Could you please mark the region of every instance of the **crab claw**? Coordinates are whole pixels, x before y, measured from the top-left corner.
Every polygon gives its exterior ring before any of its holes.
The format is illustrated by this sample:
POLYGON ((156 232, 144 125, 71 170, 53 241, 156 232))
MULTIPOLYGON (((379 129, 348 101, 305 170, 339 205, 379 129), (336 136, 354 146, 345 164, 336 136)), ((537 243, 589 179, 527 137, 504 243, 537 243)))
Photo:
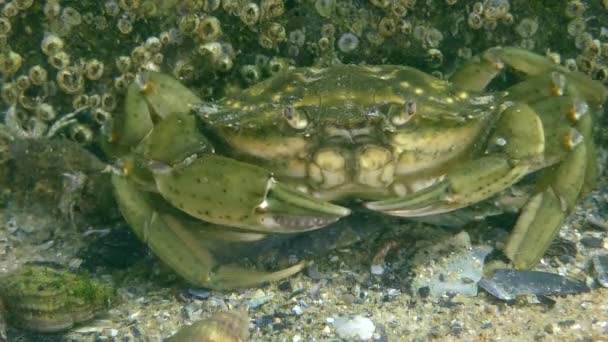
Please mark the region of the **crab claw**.
POLYGON ((296 233, 320 228, 336 221, 340 218, 350 214, 350 209, 324 202, 275 180, 271 173, 263 168, 224 157, 206 153, 185 165, 167 166, 152 170, 158 191, 171 204, 182 211, 196 218, 212 223, 236 227, 259 232, 278 233, 296 233))

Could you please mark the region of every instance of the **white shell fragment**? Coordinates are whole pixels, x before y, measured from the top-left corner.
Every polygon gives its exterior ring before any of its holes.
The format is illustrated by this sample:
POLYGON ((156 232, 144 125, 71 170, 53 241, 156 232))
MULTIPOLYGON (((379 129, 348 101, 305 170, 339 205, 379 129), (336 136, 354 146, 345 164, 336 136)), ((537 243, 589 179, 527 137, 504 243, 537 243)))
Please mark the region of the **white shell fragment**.
POLYGON ((333 324, 336 329, 336 332, 340 338, 351 341, 367 341, 371 339, 375 330, 374 323, 368 318, 358 315, 352 318, 344 317, 335 318, 333 324))
POLYGON ((492 295, 502 300, 508 301, 515 300, 517 296, 530 295, 542 296, 575 294, 590 291, 585 283, 581 281, 565 277, 558 274, 536 271, 532 271, 509 269, 500 269, 495 272, 493 276, 479 281, 479 286, 492 295))

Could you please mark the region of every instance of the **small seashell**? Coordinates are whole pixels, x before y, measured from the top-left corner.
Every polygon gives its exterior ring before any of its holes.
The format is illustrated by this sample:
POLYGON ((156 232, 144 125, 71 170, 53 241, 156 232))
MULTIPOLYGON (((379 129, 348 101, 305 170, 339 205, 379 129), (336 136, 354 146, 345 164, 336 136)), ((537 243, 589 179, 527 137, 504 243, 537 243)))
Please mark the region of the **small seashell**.
POLYGON ((247 313, 241 310, 232 310, 234 311, 217 312, 209 318, 193 323, 192 325, 183 327, 174 335, 167 342, 243 342, 247 340, 249 334, 248 330, 249 326, 249 319, 247 313))
POLYGON ((9 322, 17 327, 36 332, 45 333, 59 332, 70 328, 75 325, 92 319, 105 310, 114 302, 115 296, 114 290, 84 275, 78 275, 46 265, 27 265, 15 272, 0 278, 0 293, 6 307, 6 317, 9 322))

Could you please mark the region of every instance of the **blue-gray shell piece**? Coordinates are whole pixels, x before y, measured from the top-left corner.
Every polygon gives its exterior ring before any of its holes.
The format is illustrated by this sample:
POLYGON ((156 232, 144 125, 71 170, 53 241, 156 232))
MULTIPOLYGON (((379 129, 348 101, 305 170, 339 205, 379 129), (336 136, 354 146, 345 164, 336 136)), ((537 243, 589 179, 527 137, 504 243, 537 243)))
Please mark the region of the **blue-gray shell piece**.
POLYGON ((502 300, 510 301, 521 295, 535 295, 539 296, 562 295, 575 294, 590 291, 585 283, 581 281, 565 277, 558 274, 537 271, 533 271, 509 269, 500 269, 495 272, 493 276, 479 281, 478 285, 492 295, 502 300))

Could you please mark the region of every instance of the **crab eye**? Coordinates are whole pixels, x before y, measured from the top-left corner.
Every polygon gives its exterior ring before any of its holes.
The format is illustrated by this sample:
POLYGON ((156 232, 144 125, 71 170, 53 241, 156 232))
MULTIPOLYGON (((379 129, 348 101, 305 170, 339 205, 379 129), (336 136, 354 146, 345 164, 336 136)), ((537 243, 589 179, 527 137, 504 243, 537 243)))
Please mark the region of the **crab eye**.
POLYGON ((408 101, 402 105, 391 105, 389 109, 389 116, 392 123, 396 126, 401 126, 408 122, 411 118, 415 116, 416 112, 416 103, 412 101, 408 101))
POLYGON ((306 128, 308 124, 308 120, 305 114, 298 111, 292 106, 286 106, 283 111, 283 116, 289 125, 293 128, 299 130, 306 128))

